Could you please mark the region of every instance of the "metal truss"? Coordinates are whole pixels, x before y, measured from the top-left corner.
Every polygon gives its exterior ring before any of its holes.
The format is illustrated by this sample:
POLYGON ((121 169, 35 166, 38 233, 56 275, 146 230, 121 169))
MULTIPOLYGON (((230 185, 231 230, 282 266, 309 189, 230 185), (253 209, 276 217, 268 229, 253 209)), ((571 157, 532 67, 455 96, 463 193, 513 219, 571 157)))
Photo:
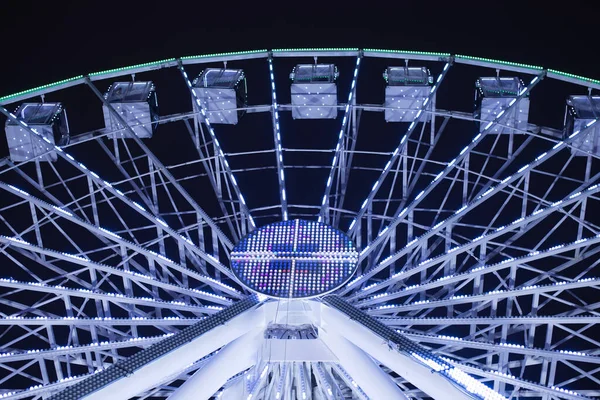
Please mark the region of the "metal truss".
POLYGON ((0 98, 0 115, 20 127, 44 153, 26 163, 0 159, 0 399, 94 398, 185 399, 192 393, 199 398, 286 400, 413 398, 530 398, 542 400, 600 398, 600 302, 596 299, 600 284, 600 152, 582 150, 581 141, 598 134, 598 115, 574 132, 532 114, 517 130, 509 121, 526 97, 536 103, 536 88, 560 79, 570 92, 550 91, 540 110, 586 88, 592 96, 600 87, 598 81, 539 67, 451 54, 364 49, 277 49, 177 58, 81 76, 0 98), (299 218, 319 220, 348 233, 360 249, 359 271, 353 280, 332 295, 298 303, 251 298, 229 269, 229 252, 247 233, 266 222, 299 218), (307 58, 323 58, 341 67, 337 120, 292 120, 286 68, 307 58), (157 118, 155 137, 141 140, 101 93, 101 85, 132 76, 164 83, 166 78, 184 89, 182 99, 157 94, 173 113, 157 118), (246 113, 235 126, 212 125, 192 89, 191 70, 226 62, 244 70, 249 82, 249 105, 236 110, 246 113), (73 117, 70 143, 58 147, 7 109, 24 101, 37 101, 38 96, 64 103, 67 111, 105 106, 124 128, 112 131, 100 126, 82 133, 73 117), (435 78, 413 122, 378 123, 387 107, 379 102, 381 77, 372 71, 407 63, 429 67, 435 78), (462 72, 465 65, 482 76, 515 76, 529 81, 492 120, 477 119, 458 99, 470 97, 474 82, 462 72), (300 322, 314 327, 316 340, 278 342, 264 338, 269 323, 291 325, 300 322), (73 100, 81 88, 95 100, 82 105, 73 100), (45 161, 48 154, 56 154, 57 162, 45 161), (177 145, 166 149, 166 137, 177 145), (266 131, 263 142, 254 133, 266 131), (497 126, 511 132, 498 134, 497 126))

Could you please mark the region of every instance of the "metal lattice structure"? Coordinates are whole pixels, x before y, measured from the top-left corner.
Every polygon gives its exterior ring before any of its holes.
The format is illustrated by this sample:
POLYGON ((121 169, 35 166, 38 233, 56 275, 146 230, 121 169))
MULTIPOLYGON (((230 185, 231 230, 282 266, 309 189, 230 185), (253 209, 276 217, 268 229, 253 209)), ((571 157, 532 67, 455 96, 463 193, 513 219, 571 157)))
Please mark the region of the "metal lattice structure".
POLYGON ((148 398, 295 399, 486 398, 582 399, 600 397, 600 308, 598 301, 600 249, 600 98, 594 95, 600 81, 530 65, 441 53, 339 48, 263 50, 176 58, 84 75, 0 98, 0 113, 5 117, 8 152, 0 162, 0 399, 148 398), (310 299, 275 299, 253 294, 230 270, 230 255, 236 245, 259 226, 295 219, 318 221, 346 233, 358 249, 358 271, 351 281, 330 294, 310 299))

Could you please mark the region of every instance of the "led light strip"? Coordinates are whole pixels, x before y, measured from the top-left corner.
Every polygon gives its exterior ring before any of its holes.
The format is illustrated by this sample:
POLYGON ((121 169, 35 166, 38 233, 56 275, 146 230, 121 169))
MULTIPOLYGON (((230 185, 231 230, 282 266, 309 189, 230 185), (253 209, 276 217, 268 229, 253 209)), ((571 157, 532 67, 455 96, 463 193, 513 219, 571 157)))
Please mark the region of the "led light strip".
POLYGON ((321 382, 320 383, 320 387, 325 386, 326 390, 328 396, 333 396, 332 387, 330 383, 330 381, 327 377, 320 363, 314 363, 313 366, 313 370, 316 368, 319 377, 321 382))
MULTIPOLYGON (((176 57, 162 60, 106 70, 89 74, 94 79, 104 79, 110 76, 120 76, 129 73, 143 72, 152 69, 159 69, 172 66, 176 61, 176 57)), ((65 84, 74 85, 84 83, 83 74, 75 77, 51 83, 0 97, 0 104, 5 104, 9 101, 17 101, 19 96, 33 97, 49 91, 44 89, 52 89, 65 84)), ((381 58, 388 54, 396 55, 400 58, 420 58, 436 60, 452 57, 451 53, 442 53, 419 51, 364 48, 364 53, 382 54, 382 56, 375 55, 376 58, 381 58)), ((186 64, 195 60, 222 61, 235 57, 259 55, 263 52, 266 59, 268 50, 256 50, 207 54, 206 55, 186 56, 180 58, 186 64)), ((511 70, 511 67, 541 71, 542 67, 514 62, 462 55, 454 55, 456 60, 471 60, 475 62, 480 62, 487 66, 511 70)), ((600 85, 600 80, 585 77, 551 69, 547 69, 548 75, 557 79, 568 78, 583 86, 600 85)), ((358 52, 359 48, 303 48, 291 49, 273 49, 272 53, 278 53, 335 52, 358 52)))
POLYGON ((287 377, 288 365, 287 363, 281 363, 280 366, 280 375, 278 380, 275 399, 278 400, 282 397, 281 396, 283 390, 283 386, 285 383, 287 377))
POLYGON ((333 364, 332 367, 339 375, 343 379, 347 385, 353 392, 358 392, 362 400, 368 400, 368 396, 366 394, 353 379, 345 369, 341 365, 337 364, 333 364))
POLYGON ((398 50, 389 49, 385 49, 365 48, 364 50, 365 52, 384 53, 388 53, 404 55, 418 55, 433 56, 442 58, 446 58, 452 55, 449 53, 426 52, 422 51, 398 50))
POLYGON ((188 305, 180 301, 168 301, 158 300, 148 297, 141 297, 127 296, 119 293, 101 292, 84 289, 74 289, 59 285, 54 286, 38 282, 30 282, 20 281, 9 278, 0 278, 0 286, 13 288, 23 290, 39 291, 47 293, 52 292, 56 294, 63 294, 89 298, 88 297, 104 300, 119 302, 119 299, 126 303, 144 305, 154 307, 158 306, 195 312, 208 313, 213 313, 222 310, 224 307, 216 306, 200 306, 188 305))
POLYGON ((88 327, 92 325, 106 327, 117 325, 144 326, 169 326, 173 325, 182 326, 187 326, 198 322, 206 317, 187 318, 183 317, 165 317, 161 318, 151 317, 134 317, 130 318, 120 317, 56 317, 38 316, 34 317, 8 316, 4 318, 0 318, 0 326, 20 325, 27 326, 61 326, 88 327))
POLYGON ((280 191, 280 199, 282 207, 282 215, 284 221, 288 220, 287 203, 285 179, 284 167, 282 155, 282 146, 279 115, 278 110, 279 106, 277 101, 273 65, 272 57, 268 58, 271 87, 272 100, 273 114, 273 122, 275 141, 275 151, 277 159, 277 167, 280 191))
MULTIPOLYGON (((535 356, 546 355, 550 358, 554 358, 558 355, 564 355, 573 360, 576 360, 593 363, 600 364, 600 357, 582 352, 578 351, 562 350, 549 350, 542 348, 532 347, 528 347, 524 345, 504 342, 495 343, 486 341, 479 341, 464 339, 455 336, 427 334, 409 331, 399 331, 399 332, 420 343, 423 342, 429 343, 444 344, 451 346, 456 343, 466 347, 486 350, 507 349, 513 353, 535 356)), ((519 379, 513 376, 514 379, 519 379)))
POLYGON ((391 312, 414 310, 428 309, 464 303, 473 303, 488 302, 496 299, 500 299, 514 296, 514 297, 536 293, 542 293, 591 286, 597 286, 600 282, 600 278, 584 278, 572 282, 562 281, 553 284, 543 285, 531 285, 509 290, 494 290, 480 294, 474 295, 455 295, 445 299, 437 300, 421 300, 410 303, 398 305, 392 304, 388 305, 384 305, 369 309, 370 312, 379 314, 380 311, 391 312))
POLYGON ((142 345, 147 345, 155 343, 173 335, 175 333, 167 333, 167 334, 156 336, 142 336, 134 337, 124 340, 93 342, 88 344, 78 345, 71 345, 57 346, 44 349, 32 349, 6 353, 0 353, 0 363, 12 362, 30 359, 34 357, 49 357, 61 355, 67 355, 92 351, 107 350, 134 347, 138 347, 142 345))
POLYGON ((408 139, 415 129, 418 124, 426 113, 423 112, 432 101, 438 90, 442 81, 449 70, 450 63, 446 63, 442 71, 438 77, 435 84, 431 88, 428 96, 424 101, 421 107, 395 150, 381 173, 380 176, 374 184, 369 194, 362 204, 360 209, 356 216, 351 223, 348 232, 348 236, 355 232, 356 228, 356 224, 362 217, 366 211, 368 206, 372 201, 378 190, 378 189, 383 182, 403 150, 407 143, 408 139))
POLYGON ((267 373, 270 368, 270 363, 266 363, 260 374, 254 381, 250 381, 252 375, 248 375, 248 381, 246 386, 248 391, 250 392, 245 400, 251 400, 258 393, 262 386, 262 383, 267 373))
POLYGON ((353 75, 350 91, 349 93, 344 115, 339 133, 331 168, 326 185, 325 192, 322 199, 320 214, 318 220, 319 222, 323 222, 328 204, 329 196, 335 172, 335 167, 338 160, 338 155, 342 149, 343 145, 344 134, 349 120, 351 103, 353 103, 353 98, 356 92, 356 85, 361 59, 361 54, 357 58, 356 64, 353 75))
POLYGON ((224 165, 235 192, 241 204, 241 208, 246 212, 252 228, 256 228, 255 222, 251 215, 245 200, 240 190, 236 180, 218 140, 215 132, 207 116, 206 111, 196 93, 192 88, 192 84, 182 64, 180 64, 179 68, 185 81, 190 93, 194 99, 194 107, 197 107, 200 111, 202 115, 202 119, 210 134, 219 156, 224 165))

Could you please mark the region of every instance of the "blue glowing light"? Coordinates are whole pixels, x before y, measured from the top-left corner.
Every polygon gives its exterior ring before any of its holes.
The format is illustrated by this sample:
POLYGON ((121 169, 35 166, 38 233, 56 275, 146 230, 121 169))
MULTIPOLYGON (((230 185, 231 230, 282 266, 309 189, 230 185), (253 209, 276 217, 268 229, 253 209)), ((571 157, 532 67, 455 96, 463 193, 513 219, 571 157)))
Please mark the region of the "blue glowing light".
POLYGON ((252 290, 271 297, 280 298, 304 298, 317 296, 331 291, 344 285, 356 271, 358 259, 358 253, 352 241, 342 232, 322 223, 302 220, 290 220, 267 225, 254 231, 240 241, 231 253, 231 265, 233 272, 245 286, 252 290))

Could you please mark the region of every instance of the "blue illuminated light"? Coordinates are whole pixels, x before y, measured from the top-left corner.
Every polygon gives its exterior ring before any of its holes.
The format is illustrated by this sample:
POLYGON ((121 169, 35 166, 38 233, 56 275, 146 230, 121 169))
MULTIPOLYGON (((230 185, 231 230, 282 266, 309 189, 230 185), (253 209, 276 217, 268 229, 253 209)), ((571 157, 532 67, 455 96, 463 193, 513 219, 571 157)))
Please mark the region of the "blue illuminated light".
POLYGON ((231 253, 231 269, 240 281, 251 290, 274 298, 307 298, 323 294, 338 288, 346 283, 357 269, 358 253, 352 241, 342 232, 322 223, 303 220, 290 220, 264 226, 249 234, 236 245, 231 253))

